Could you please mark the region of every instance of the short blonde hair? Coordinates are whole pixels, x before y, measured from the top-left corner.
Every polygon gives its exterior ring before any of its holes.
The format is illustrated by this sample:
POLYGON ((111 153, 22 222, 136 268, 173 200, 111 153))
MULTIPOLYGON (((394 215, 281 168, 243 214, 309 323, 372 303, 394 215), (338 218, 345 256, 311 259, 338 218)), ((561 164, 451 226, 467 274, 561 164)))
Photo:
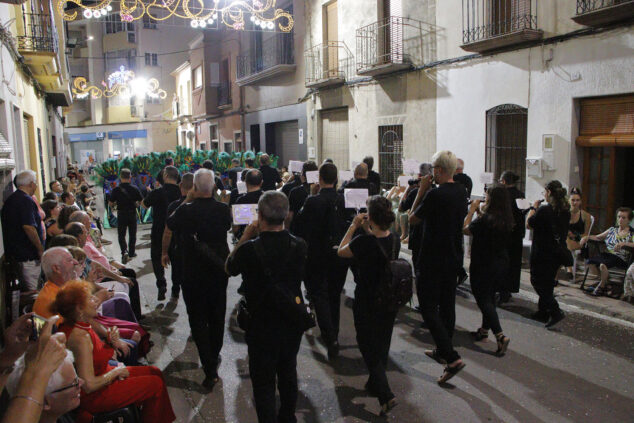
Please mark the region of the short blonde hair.
POLYGON ((450 175, 452 175, 455 173, 457 166, 457 158, 455 154, 447 150, 443 150, 435 153, 432 158, 432 166, 441 168, 450 175))

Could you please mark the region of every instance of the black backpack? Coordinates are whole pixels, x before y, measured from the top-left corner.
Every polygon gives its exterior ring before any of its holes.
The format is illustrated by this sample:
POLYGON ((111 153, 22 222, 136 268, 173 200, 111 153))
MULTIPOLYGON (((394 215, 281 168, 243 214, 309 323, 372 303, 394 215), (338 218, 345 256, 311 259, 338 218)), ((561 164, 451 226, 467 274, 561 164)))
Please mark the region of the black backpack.
POLYGON ((395 312, 411 300, 413 292, 413 273, 411 264, 404 259, 398 258, 399 254, 399 244, 396 236, 392 234, 393 242, 393 247, 392 256, 391 258, 377 239, 377 245, 387 261, 381 272, 378 286, 376 290, 376 302, 379 309, 390 312, 395 312))

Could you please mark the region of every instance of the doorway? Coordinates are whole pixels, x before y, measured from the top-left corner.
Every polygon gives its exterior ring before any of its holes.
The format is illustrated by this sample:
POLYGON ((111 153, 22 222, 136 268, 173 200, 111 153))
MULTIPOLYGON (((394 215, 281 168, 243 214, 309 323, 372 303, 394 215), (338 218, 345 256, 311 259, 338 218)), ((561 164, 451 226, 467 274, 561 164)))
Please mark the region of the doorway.
POLYGON ((250 146, 251 150, 257 152, 261 151, 260 138, 260 124, 250 125, 250 146))

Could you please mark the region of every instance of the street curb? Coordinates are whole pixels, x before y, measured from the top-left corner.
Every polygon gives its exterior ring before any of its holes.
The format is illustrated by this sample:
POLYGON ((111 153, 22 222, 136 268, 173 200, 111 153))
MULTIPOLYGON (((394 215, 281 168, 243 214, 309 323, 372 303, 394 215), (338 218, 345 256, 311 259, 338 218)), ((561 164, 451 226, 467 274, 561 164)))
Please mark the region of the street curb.
MULTIPOLYGON (((622 325, 627 327, 634 328, 634 313, 627 314, 611 309, 609 305, 595 305, 580 301, 570 297, 564 293, 556 292, 555 295, 562 309, 567 312, 580 314, 622 325)), ((534 304, 538 303, 538 296, 532 289, 529 283, 522 280, 520 284, 520 291, 515 295, 534 304)), ((401 246, 401 253, 406 256, 411 262, 411 251, 405 246, 401 246)), ((470 284, 465 283, 460 286, 469 293, 472 294, 470 284)), ((574 289, 574 287, 563 282, 561 285, 574 289)))

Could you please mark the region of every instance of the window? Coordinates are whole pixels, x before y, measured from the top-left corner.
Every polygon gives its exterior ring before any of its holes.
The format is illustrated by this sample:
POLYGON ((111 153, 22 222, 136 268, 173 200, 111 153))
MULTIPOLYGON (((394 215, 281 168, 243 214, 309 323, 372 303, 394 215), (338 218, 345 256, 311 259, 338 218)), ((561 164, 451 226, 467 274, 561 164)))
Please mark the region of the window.
POLYGON ((243 151, 243 145, 242 141, 241 132, 234 132, 234 139, 235 151, 243 151))
POLYGON ((210 145, 211 149, 215 150, 217 151, 219 147, 218 130, 218 126, 216 125, 211 125, 210 128, 210 138, 211 142, 210 145))
POLYGON ((232 153, 233 152, 233 148, 232 147, 233 141, 231 140, 229 140, 224 142, 224 151, 228 153, 232 153))
POLYGON ((403 146, 403 125, 387 125, 385 126, 379 126, 379 171, 381 179, 381 184, 387 188, 396 184, 398 179, 402 172, 403 146))
POLYGON ((121 32, 125 30, 128 31, 134 31, 134 22, 128 22, 126 23, 122 22, 119 14, 108 14, 105 23, 106 33, 109 34, 121 32))
POLYGON ((148 66, 158 66, 158 57, 157 53, 145 53, 145 65, 148 66))
POLYGON ((525 191, 525 180, 527 145, 527 109, 513 104, 504 104, 493 108, 486 112, 486 130, 485 171, 494 173, 494 180, 498 180, 502 172, 509 170, 520 176, 520 182, 517 187, 521 191, 525 191))
POLYGON ((146 29, 157 29, 157 25, 155 21, 148 16, 149 15, 145 14, 143 16, 143 28, 146 29))
POLYGON ((146 95, 145 99, 145 103, 148 104, 161 104, 161 99, 158 97, 152 97, 148 95, 146 95))
POLYGON ((127 34, 128 38, 128 42, 131 43, 136 43, 136 36, 135 32, 128 32, 127 34))
POLYGON ((199 66, 194 69, 194 89, 200 88, 202 85, 202 79, 203 81, 202 72, 202 66, 199 66))

